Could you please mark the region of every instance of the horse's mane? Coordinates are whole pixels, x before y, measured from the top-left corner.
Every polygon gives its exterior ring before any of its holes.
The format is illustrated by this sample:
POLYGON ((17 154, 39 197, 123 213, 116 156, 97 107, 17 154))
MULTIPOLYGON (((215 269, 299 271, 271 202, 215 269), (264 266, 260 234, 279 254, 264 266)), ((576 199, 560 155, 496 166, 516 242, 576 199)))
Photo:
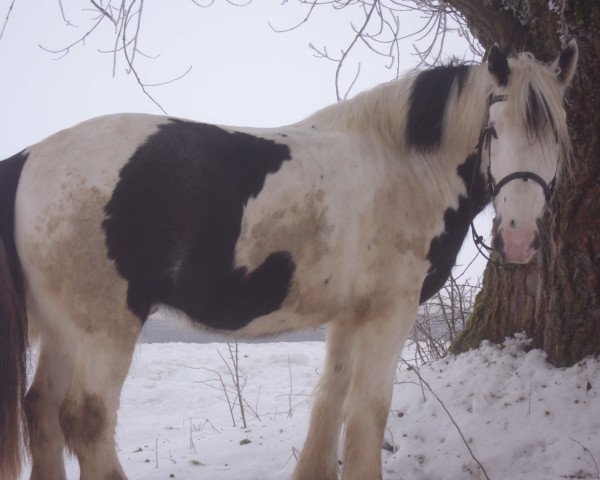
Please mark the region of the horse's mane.
MULTIPOLYGON (((409 150, 428 153, 449 149, 457 151, 469 151, 475 147, 488 107, 489 96, 499 92, 485 64, 468 64, 453 62, 433 69, 410 73, 399 79, 376 87, 357 96, 326 108, 305 120, 312 125, 326 125, 332 128, 374 134, 393 149, 405 152, 409 150)), ((570 156, 570 142, 562 103, 563 95, 562 87, 557 78, 558 72, 554 72, 527 52, 508 60, 511 71, 506 89, 508 114, 510 119, 524 127, 531 138, 550 138, 555 136, 566 159, 570 156)))

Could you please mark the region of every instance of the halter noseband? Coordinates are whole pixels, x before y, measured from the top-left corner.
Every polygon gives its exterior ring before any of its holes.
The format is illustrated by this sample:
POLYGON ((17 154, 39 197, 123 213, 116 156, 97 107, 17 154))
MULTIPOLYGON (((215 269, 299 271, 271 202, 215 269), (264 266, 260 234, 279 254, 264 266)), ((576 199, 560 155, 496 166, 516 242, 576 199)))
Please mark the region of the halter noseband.
MULTIPOLYGON (((490 96, 488 102, 488 109, 481 130, 476 150, 476 167, 474 170, 471 185, 471 190, 469 195, 471 198, 477 172, 480 172, 483 153, 484 148, 487 148, 488 157, 487 174, 487 187, 492 199, 498 195, 502 187, 514 180, 520 179, 526 182, 531 179, 538 184, 543 190, 546 202, 550 201, 554 194, 557 174, 555 174, 549 184, 537 174, 527 171, 517 171, 507 175, 497 182, 493 176, 491 169, 491 148, 492 138, 498 139, 498 135, 493 125, 488 125, 489 119, 489 108, 496 103, 506 101, 507 95, 490 96)), ((484 243, 482 236, 477 233, 473 221, 473 216, 471 213, 471 228, 473 240, 479 252, 488 260, 490 260, 489 256, 481 250, 481 246, 490 253, 493 249, 484 243)), ((506 266, 501 262, 496 262, 501 266, 506 266)))

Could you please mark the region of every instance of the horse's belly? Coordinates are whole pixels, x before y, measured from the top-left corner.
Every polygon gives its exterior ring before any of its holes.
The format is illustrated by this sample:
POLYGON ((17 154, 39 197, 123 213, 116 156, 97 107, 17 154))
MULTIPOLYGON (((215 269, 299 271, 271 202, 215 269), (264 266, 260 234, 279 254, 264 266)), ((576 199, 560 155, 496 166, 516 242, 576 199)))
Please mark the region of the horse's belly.
MULTIPOLYGON (((288 330, 306 329, 330 322, 364 323, 376 318, 397 315, 409 306, 417 307, 420 289, 428 267, 426 259, 410 250, 400 252, 384 244, 360 240, 360 220, 340 223, 338 234, 331 236, 330 243, 324 242, 322 247, 328 253, 317 258, 313 255, 292 255, 296 268, 287 296, 280 309, 262 317, 257 318, 238 332, 247 335, 258 335, 288 330)), ((308 245, 303 248, 313 253, 318 247, 308 245)), ((363 235, 376 237, 378 233, 374 230, 363 235)), ((294 253, 294 247, 292 242, 288 248, 294 253)))

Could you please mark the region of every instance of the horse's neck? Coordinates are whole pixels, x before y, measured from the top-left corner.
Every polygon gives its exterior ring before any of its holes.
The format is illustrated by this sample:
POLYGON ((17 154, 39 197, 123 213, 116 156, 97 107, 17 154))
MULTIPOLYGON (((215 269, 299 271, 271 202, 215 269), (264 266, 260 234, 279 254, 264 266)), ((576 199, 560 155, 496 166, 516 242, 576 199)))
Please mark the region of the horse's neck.
POLYGON ((301 124, 321 129, 347 133, 364 137, 371 137, 373 141, 383 143, 390 149, 398 151, 404 149, 404 142, 406 123, 406 107, 410 99, 410 86, 413 78, 405 78, 392 83, 381 85, 365 92, 360 93, 355 97, 324 108, 306 119, 301 124))
MULTIPOLYGON (((443 121, 442 135, 439 147, 420 150, 411 145, 407 131, 408 113, 411 107, 413 86, 416 76, 409 76, 394 82, 380 86, 358 95, 352 99, 344 101, 321 110, 301 123, 312 128, 342 132, 368 139, 371 144, 380 144, 402 162, 415 162, 415 170, 420 170, 432 187, 443 192, 449 197, 465 194, 464 182, 469 183, 475 172, 476 165, 466 160, 475 152, 480 132, 486 117, 491 86, 480 66, 475 66, 470 68, 460 92, 457 85, 452 85, 444 109, 444 117, 436 121, 443 121)), ((426 100, 423 108, 428 107, 426 100)), ((428 128, 425 121, 423 128, 428 128)))
MULTIPOLYGON (((300 123, 327 130, 344 131, 358 135, 372 137, 404 157, 412 149, 408 144, 407 125, 408 113, 412 103, 413 84, 418 75, 410 75, 390 83, 384 84, 359 94, 355 97, 324 108, 300 123)), ((491 90, 490 81, 482 70, 485 66, 471 66, 460 92, 457 85, 452 86, 445 106, 443 124, 443 140, 439 149, 455 152, 461 152, 465 157, 474 149, 487 109, 487 100, 491 90)), ((429 99, 425 99, 424 105, 425 109, 429 99)))

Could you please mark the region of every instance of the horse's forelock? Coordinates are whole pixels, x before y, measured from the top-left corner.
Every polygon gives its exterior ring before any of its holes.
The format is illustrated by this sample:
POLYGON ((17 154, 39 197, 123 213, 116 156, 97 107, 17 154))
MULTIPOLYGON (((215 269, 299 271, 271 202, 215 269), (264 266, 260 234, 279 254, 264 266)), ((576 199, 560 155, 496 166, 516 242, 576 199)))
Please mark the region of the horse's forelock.
POLYGON ((571 147, 563 104, 563 91, 556 74, 550 68, 534 59, 531 54, 525 53, 509 60, 511 71, 511 77, 508 85, 507 106, 507 113, 510 121, 526 129, 528 137, 535 140, 557 141, 561 153, 561 168, 569 170, 571 147))

